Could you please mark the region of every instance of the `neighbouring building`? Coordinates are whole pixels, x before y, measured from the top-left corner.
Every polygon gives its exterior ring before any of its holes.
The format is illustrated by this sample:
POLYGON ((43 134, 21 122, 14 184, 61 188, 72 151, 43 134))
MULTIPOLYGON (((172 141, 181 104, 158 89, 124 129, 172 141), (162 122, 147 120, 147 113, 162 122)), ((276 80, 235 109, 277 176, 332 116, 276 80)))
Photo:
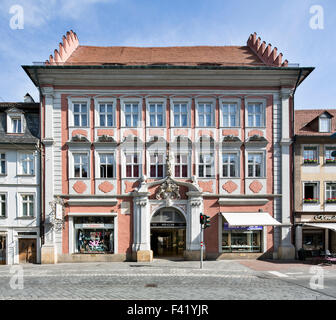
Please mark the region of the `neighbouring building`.
POLYGON ((294 213, 296 232, 295 242, 297 251, 302 248, 306 250, 327 250, 336 252, 336 157, 332 156, 332 152, 336 150, 336 138, 332 134, 336 129, 336 110, 326 109, 312 110, 299 110, 295 111, 295 172, 294 176, 295 186, 295 211, 294 213))
POLYGON ((35 103, 28 93, 25 97, 25 102, 13 103, 0 103, 0 264, 37 263, 41 262, 40 251, 40 171, 40 147, 39 142, 40 132, 39 103, 35 103))
POLYGON ((186 259, 200 259, 200 213, 210 216, 211 226, 205 230, 205 249, 207 258, 295 258, 292 229, 292 178, 293 98, 295 89, 314 69, 291 65, 272 47, 252 33, 244 46, 144 47, 103 47, 80 45, 76 34, 71 31, 64 36, 59 46, 46 62, 22 67, 41 92, 42 190, 43 208, 42 263, 74 261, 110 261, 132 259, 138 261, 151 261, 153 257, 168 256, 180 256, 186 259))

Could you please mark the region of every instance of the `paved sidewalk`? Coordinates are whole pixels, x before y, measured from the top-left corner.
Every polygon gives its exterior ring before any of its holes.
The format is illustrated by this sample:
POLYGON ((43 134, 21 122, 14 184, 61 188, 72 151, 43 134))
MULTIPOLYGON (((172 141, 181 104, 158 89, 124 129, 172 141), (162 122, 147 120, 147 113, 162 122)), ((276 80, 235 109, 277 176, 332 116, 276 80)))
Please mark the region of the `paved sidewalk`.
POLYGON ((334 266, 329 269, 323 266, 328 282, 325 290, 313 290, 309 287, 310 273, 310 266, 297 263, 278 263, 263 261, 245 260, 205 261, 202 271, 199 262, 156 260, 152 263, 119 262, 107 263, 80 263, 49 265, 22 265, 23 275, 23 289, 11 289, 10 282, 12 277, 11 266, 0 266, 0 299, 50 299, 54 300, 103 299, 114 299, 137 300, 152 299, 157 300, 196 299, 237 300, 245 299, 250 300, 265 300, 274 299, 278 300, 323 299, 336 299, 336 270, 334 266), (301 273, 297 275, 289 275, 286 273, 296 273, 292 270, 301 273))

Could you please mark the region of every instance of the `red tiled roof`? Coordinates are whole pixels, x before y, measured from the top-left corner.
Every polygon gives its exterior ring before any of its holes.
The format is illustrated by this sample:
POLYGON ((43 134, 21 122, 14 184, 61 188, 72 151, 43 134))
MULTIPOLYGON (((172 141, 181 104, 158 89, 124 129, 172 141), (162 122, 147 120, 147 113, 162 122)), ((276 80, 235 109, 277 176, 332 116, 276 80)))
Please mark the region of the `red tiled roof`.
POLYGON ((130 47, 120 46, 108 47, 86 46, 79 45, 79 40, 75 32, 71 30, 62 38, 63 42, 59 43, 59 48, 54 51, 54 55, 50 55, 49 60, 45 61, 47 65, 152 65, 156 65, 194 66, 203 65, 234 66, 263 66, 284 67, 288 66, 288 60, 282 61, 282 53, 278 54, 277 48, 263 42, 255 33, 250 35, 245 46, 200 46, 170 47, 130 47))
POLYGON ((321 115, 326 112, 327 112, 332 116, 331 121, 331 132, 335 132, 336 128, 336 109, 306 109, 304 110, 295 110, 295 126, 294 131, 296 135, 311 136, 328 136, 332 133, 324 133, 318 132, 318 127, 314 126, 313 120, 317 119, 321 115))
POLYGON ((129 65, 148 65, 159 64, 182 65, 219 64, 217 65, 265 65, 253 51, 248 46, 209 46, 163 47, 105 47, 83 46, 78 46, 77 48, 67 60, 64 64, 85 65, 120 64, 129 65))

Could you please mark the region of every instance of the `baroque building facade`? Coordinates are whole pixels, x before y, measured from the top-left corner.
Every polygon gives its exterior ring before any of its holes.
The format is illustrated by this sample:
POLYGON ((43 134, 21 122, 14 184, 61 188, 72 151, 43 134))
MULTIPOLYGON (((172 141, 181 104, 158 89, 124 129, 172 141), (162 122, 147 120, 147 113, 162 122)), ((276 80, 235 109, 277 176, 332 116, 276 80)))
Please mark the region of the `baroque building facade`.
POLYGON ((293 258, 295 253, 292 230, 292 152, 294 96, 295 90, 313 69, 290 65, 276 50, 252 33, 245 46, 140 48, 134 47, 93 47, 80 45, 76 34, 72 31, 67 33, 58 49, 43 63, 23 67, 41 93, 42 189, 43 207, 42 263, 74 261, 122 261, 128 259, 139 261, 151 261, 153 257, 172 256, 191 260, 200 258, 200 213, 210 216, 211 226, 205 230, 205 251, 207 258, 249 258, 264 257, 279 259, 293 258))

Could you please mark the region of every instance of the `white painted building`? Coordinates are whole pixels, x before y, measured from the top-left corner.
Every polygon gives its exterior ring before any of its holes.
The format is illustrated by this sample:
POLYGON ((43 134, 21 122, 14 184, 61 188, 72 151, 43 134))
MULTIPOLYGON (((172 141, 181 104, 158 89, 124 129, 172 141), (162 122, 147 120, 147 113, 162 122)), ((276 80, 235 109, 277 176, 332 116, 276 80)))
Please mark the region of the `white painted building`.
POLYGON ((20 103, 0 103, 0 216, 0 264, 37 263, 41 262, 40 251, 40 163, 39 140, 40 133, 39 118, 39 104, 32 101, 26 100, 27 96, 25 98, 26 102, 20 103))

